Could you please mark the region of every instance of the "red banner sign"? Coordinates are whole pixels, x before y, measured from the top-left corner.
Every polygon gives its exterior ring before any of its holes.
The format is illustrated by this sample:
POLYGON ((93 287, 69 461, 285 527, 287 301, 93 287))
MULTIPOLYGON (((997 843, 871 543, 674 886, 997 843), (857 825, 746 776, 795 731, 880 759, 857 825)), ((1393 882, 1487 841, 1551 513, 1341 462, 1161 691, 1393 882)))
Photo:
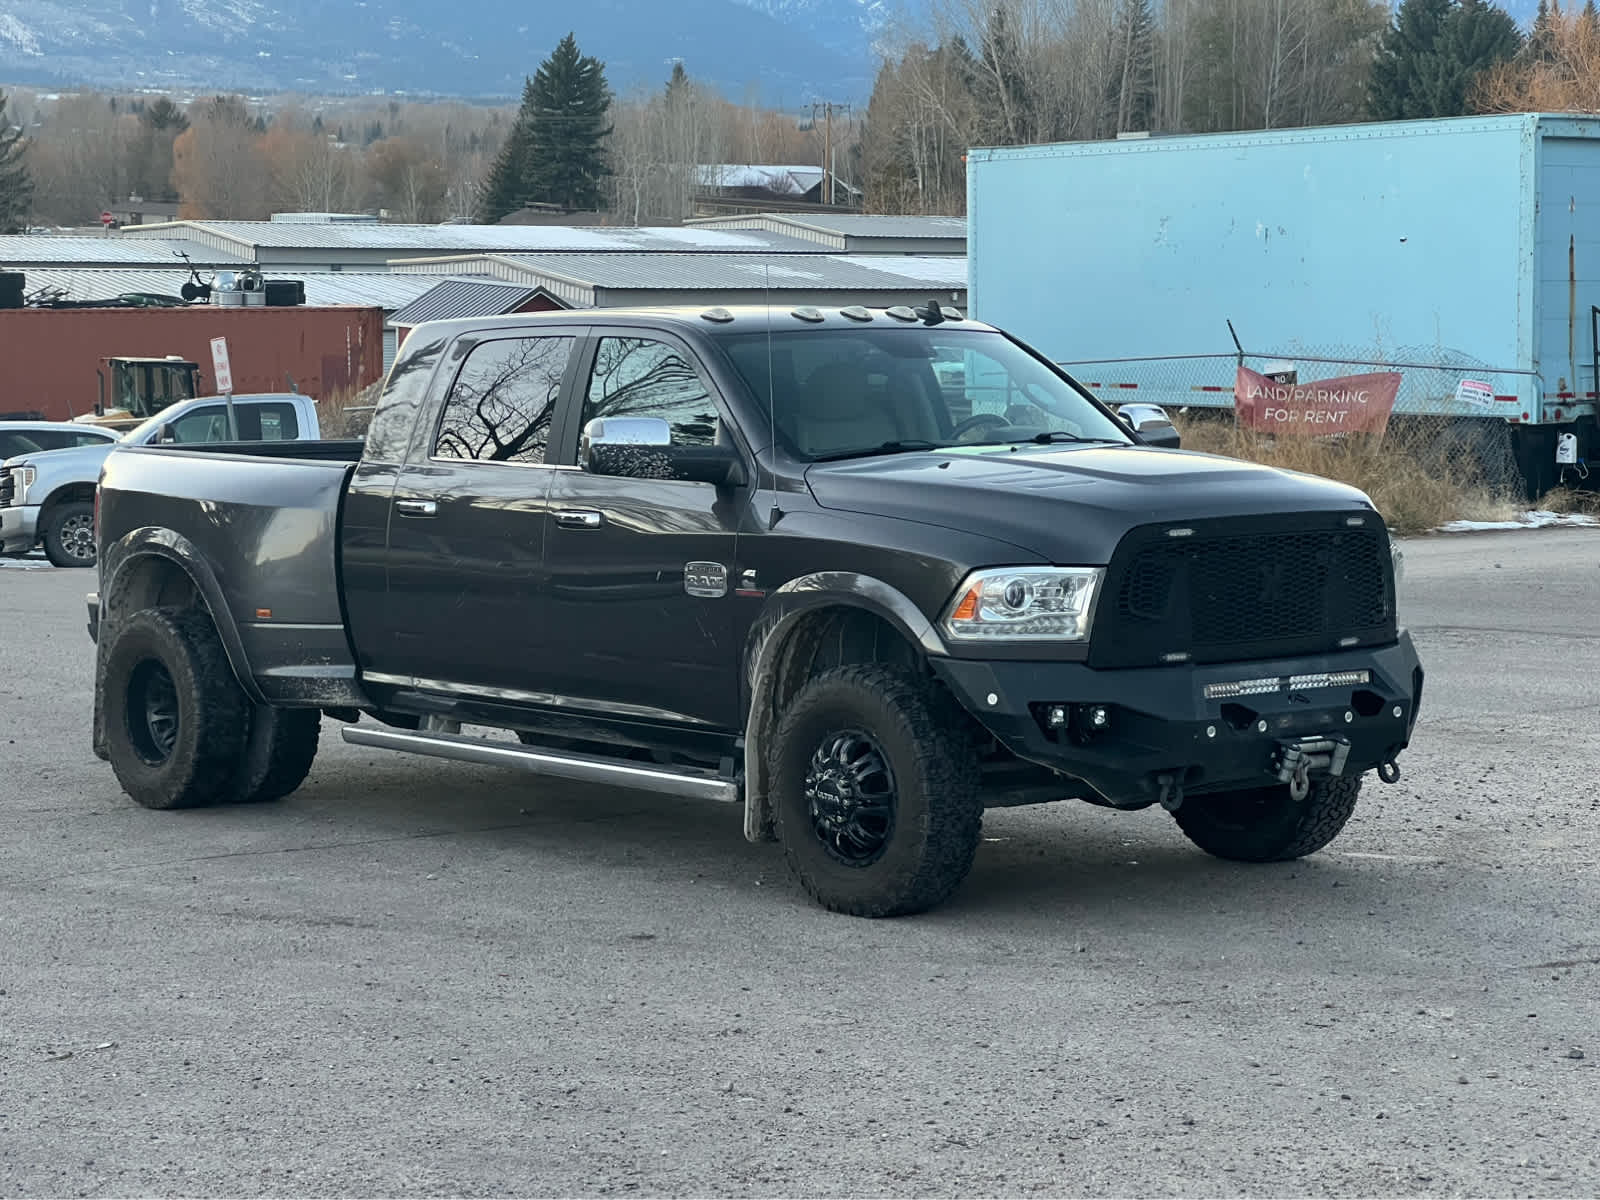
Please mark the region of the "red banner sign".
POLYGON ((1326 436, 1342 432, 1384 434, 1394 405, 1402 377, 1399 372, 1383 372, 1326 379, 1304 384, 1279 383, 1242 365, 1237 372, 1235 388, 1235 412, 1239 425, 1256 431, 1297 436, 1326 436))

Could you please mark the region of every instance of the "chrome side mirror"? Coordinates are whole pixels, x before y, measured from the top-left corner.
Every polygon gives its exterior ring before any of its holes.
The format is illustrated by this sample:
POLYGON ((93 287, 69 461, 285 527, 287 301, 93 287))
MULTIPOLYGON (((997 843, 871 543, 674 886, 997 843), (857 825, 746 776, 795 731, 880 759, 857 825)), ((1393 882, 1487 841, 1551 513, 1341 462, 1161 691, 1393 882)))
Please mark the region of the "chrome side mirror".
POLYGON ((663 479, 709 483, 719 486, 735 486, 744 483, 745 473, 742 460, 732 445, 673 446, 670 425, 664 419, 645 417, 620 418, 595 418, 585 425, 580 439, 579 466, 586 472, 597 475, 644 479, 663 479))
POLYGON ((664 419, 649 417, 613 417, 609 418, 595 418, 586 423, 581 434, 579 453, 580 465, 586 470, 592 470, 593 453, 596 448, 614 446, 635 446, 668 447, 672 444, 671 427, 664 419))
POLYGON ((1162 406, 1149 403, 1131 403, 1119 406, 1116 411, 1120 420, 1132 430, 1144 444, 1166 448, 1179 448, 1181 439, 1180 434, 1162 406))

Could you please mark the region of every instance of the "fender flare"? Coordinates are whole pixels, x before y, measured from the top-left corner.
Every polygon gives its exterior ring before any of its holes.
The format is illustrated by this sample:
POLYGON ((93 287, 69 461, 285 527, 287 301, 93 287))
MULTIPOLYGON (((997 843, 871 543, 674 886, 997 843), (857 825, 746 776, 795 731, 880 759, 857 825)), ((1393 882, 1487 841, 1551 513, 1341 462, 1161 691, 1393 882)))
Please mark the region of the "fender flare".
MULTIPOLYGON (((104 552, 105 560, 101 574, 101 628, 115 625, 121 616, 120 593, 125 588, 130 570, 141 562, 153 558, 164 559, 176 565, 193 583, 211 617, 239 685, 254 704, 265 705, 269 703, 256 683, 236 621, 213 569, 190 540, 174 531, 157 527, 142 527, 127 534, 104 552)), ((109 643, 103 635, 98 641, 101 648, 109 643)))
POLYGON ((775 590, 748 635, 745 656, 746 717, 743 744, 744 770, 744 835, 749 842, 774 841, 766 768, 766 746, 777 717, 771 706, 782 654, 791 634, 807 616, 823 608, 853 608, 874 614, 894 627, 908 642, 926 654, 943 656, 947 651, 932 622, 906 595, 883 581, 861 573, 830 571, 796 577, 775 590))

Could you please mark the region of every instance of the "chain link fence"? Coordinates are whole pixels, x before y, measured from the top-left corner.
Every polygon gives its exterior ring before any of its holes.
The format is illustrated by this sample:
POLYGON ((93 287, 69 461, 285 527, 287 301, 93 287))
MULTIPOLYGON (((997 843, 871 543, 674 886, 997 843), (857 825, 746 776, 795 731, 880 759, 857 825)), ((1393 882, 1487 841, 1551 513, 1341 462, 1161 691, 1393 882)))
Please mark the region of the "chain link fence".
MULTIPOLYGON (((1507 417, 1523 418, 1538 383, 1532 372, 1499 369, 1465 357, 1444 354, 1433 348, 1398 347, 1383 360, 1351 347, 1293 344, 1280 351, 1063 361, 1060 365, 1107 404, 1146 402, 1162 405, 1172 415, 1192 427, 1208 421, 1232 426, 1236 368, 1241 365, 1267 376, 1293 370, 1293 382, 1300 386, 1351 375, 1393 371, 1402 378, 1384 445, 1393 453, 1408 455, 1432 476, 1509 495, 1522 485, 1507 417)), ((1236 436, 1272 440, 1269 434, 1249 435, 1241 430, 1236 436)))

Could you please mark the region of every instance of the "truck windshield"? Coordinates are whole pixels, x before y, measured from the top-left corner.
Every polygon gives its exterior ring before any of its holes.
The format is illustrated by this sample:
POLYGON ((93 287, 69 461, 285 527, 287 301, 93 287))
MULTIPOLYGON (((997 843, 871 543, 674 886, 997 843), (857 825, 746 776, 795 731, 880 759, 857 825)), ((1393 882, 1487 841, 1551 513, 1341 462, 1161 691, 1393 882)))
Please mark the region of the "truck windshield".
POLYGON ((757 403, 770 403, 777 440, 793 455, 815 461, 961 445, 996 444, 1031 441, 1132 443, 1130 436, 1057 373, 998 333, 967 329, 862 327, 731 334, 718 339, 757 403))

